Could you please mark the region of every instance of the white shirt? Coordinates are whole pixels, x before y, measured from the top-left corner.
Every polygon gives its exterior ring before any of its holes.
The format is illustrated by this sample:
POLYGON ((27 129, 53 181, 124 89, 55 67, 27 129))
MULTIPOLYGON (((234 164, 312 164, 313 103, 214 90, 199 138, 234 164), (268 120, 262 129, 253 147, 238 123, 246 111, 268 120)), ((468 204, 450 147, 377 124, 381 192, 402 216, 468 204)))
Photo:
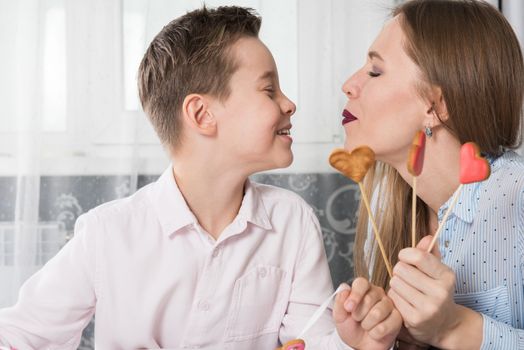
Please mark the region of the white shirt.
MULTIPOLYGON (((169 167, 157 182, 146 186, 127 198, 103 204, 77 219, 74 238, 21 288, 18 303, 12 307, 0 311, 0 345, 24 349, 77 349, 82 331, 96 311, 95 340, 97 349, 129 349, 146 348, 238 350, 243 349, 274 349, 278 344, 295 338, 317 308, 333 291, 320 228, 312 209, 296 194, 275 187, 246 182, 244 198, 238 214, 216 241, 202 229, 183 199, 169 167)), ((338 338, 329 310, 304 337, 307 349, 350 349, 338 338)))

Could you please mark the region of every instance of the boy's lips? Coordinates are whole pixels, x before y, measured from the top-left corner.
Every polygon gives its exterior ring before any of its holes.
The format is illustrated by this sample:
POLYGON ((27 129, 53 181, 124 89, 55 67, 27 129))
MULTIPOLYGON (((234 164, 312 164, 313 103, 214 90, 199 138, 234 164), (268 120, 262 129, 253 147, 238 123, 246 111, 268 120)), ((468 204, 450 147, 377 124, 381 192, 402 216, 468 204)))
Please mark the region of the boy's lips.
POLYGON ((342 115, 343 116, 342 125, 346 124, 347 123, 351 122, 358 119, 357 117, 356 117, 352 114, 346 109, 344 109, 342 115))

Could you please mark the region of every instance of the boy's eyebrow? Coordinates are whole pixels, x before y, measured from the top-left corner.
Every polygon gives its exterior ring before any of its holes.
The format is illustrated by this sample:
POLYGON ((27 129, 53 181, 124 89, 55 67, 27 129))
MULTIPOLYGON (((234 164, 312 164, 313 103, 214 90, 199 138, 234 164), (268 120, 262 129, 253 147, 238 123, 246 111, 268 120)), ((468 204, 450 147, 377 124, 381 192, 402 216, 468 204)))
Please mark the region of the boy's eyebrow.
POLYGON ((265 71, 257 80, 257 81, 268 80, 272 80, 276 77, 276 73, 273 71, 265 71))
POLYGON ((368 53, 369 60, 370 59, 376 58, 382 61, 384 61, 384 60, 380 55, 378 52, 374 51, 371 51, 369 52, 368 53))

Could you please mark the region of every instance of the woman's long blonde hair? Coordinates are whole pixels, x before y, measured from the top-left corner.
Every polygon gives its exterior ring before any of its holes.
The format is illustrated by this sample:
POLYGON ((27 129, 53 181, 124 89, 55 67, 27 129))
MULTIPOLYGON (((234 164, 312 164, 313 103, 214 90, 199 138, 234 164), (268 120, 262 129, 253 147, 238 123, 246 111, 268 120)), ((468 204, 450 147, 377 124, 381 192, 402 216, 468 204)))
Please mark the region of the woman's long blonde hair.
MULTIPOLYGON (((420 89, 422 95, 425 87, 440 86, 447 108, 448 118, 444 124, 461 142, 475 141, 483 153, 494 156, 500 155, 504 149, 518 148, 522 142, 521 126, 524 91, 524 64, 519 42, 509 24, 500 12, 485 2, 473 0, 413 0, 402 4, 393 11, 392 16, 398 16, 406 38, 405 51, 422 72, 423 80, 420 89)), ((395 169, 386 164, 377 162, 374 168, 369 171, 364 181, 365 190, 369 198, 377 198, 374 215, 386 250, 392 265, 396 264, 400 250, 411 245, 410 231, 411 223, 411 187, 395 169)), ((371 250, 366 252, 364 247, 368 234, 368 214, 361 202, 354 251, 356 275, 370 278, 373 283, 386 289, 388 285, 388 273, 375 244, 370 245, 371 250)), ((429 210, 426 204, 417 197, 416 229, 418 234, 417 241, 429 232, 429 210)))

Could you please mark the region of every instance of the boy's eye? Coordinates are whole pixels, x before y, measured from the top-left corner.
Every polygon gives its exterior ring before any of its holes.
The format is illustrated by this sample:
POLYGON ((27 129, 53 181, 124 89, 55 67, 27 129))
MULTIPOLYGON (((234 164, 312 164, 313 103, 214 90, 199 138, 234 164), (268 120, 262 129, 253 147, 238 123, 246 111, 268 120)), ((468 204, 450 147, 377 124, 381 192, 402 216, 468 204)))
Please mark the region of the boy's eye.
POLYGON ((369 71, 368 74, 370 77, 379 77, 381 74, 377 72, 371 71, 369 71))

